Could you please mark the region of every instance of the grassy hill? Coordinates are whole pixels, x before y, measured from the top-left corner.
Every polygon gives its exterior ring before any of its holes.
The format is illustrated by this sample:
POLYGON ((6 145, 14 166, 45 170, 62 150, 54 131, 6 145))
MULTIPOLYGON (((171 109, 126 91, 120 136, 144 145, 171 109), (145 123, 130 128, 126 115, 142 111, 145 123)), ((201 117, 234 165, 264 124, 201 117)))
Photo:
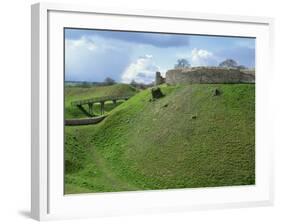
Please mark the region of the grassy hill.
MULTIPOLYGON (((70 118, 81 118, 87 116, 82 112, 76 107, 73 107, 71 104, 72 101, 87 99, 95 97, 112 96, 121 96, 132 95, 136 93, 137 92, 135 88, 130 85, 124 84, 114 84, 116 85, 106 86, 88 86, 84 87, 78 86, 71 86, 69 85, 65 86, 65 118, 69 119, 70 118)), ((105 112, 107 112, 113 109, 114 105, 110 102, 108 102, 105 106, 105 112)), ((94 111, 97 115, 99 112, 99 105, 94 105, 94 111)))
POLYGON ((150 103, 150 90, 141 91, 124 103, 112 110, 107 118, 97 125, 66 127, 66 143, 65 147, 66 169, 66 193, 74 193, 112 191, 198 187, 236 185, 246 185, 255 183, 255 84, 195 84, 194 85, 166 86, 160 87, 166 96, 150 103), (216 88, 220 90, 221 94, 217 96, 212 95, 216 88))

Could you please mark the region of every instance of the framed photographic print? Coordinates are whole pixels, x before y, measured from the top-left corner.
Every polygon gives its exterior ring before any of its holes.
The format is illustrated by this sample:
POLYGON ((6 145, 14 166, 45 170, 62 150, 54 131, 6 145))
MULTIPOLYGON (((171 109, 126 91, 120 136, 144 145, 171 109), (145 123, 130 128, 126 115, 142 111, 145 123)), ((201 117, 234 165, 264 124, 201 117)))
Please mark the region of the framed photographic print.
POLYGON ((32 6, 32 200, 32 217, 39 220, 66 218, 91 217, 141 213, 180 211, 197 209, 272 205, 273 197, 272 183, 273 179, 270 110, 266 107, 272 74, 273 22, 272 18, 264 18, 179 12, 110 9, 41 3, 32 6))

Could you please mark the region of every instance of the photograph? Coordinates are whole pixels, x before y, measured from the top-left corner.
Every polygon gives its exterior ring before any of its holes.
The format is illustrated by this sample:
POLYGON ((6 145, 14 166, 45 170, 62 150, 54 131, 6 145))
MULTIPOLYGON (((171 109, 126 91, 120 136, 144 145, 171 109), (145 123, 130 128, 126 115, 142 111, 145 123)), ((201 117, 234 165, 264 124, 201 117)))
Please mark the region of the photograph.
POLYGON ((93 29, 64 27, 64 105, 62 105, 64 112, 64 194, 76 194, 177 189, 255 185, 256 181, 255 168, 255 89, 256 37, 209 35, 194 33, 174 33, 121 30, 93 29))

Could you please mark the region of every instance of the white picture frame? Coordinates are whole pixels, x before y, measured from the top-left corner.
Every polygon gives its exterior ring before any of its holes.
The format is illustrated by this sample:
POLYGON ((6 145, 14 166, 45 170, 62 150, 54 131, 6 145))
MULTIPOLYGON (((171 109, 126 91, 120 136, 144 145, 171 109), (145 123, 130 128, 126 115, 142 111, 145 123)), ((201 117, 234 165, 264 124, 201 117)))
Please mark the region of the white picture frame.
POLYGON ((113 9, 101 9, 96 7, 43 3, 32 5, 32 93, 32 153, 31 175, 32 179, 31 188, 31 214, 34 219, 42 220, 106 216, 143 213, 183 211, 195 209, 206 209, 273 205, 273 160, 270 112, 266 106, 268 96, 267 92, 271 87, 273 50, 273 19, 269 18, 210 14, 183 12, 113 9), (256 49, 256 186, 223 187, 188 189, 109 193, 102 193, 75 195, 63 195, 63 127, 64 121, 61 103, 63 99, 63 47, 62 27, 99 28, 125 30, 175 32, 189 33, 243 36, 253 36, 257 38, 256 49))

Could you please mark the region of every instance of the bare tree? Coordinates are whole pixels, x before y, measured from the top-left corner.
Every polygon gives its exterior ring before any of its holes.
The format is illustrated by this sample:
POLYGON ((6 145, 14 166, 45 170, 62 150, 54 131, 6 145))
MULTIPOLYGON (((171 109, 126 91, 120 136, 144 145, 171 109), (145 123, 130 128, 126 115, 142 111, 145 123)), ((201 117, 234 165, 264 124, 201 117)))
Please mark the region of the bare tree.
POLYGON ((238 66, 238 64, 235 60, 231 59, 227 59, 225 60, 219 64, 219 67, 230 68, 237 68, 238 66))
POLYGON ((177 64, 175 64, 174 68, 186 68, 190 67, 190 64, 187 59, 181 58, 183 59, 178 59, 177 62, 177 64))
POLYGON ((107 85, 114 85, 116 83, 115 80, 109 77, 107 77, 106 79, 105 77, 104 84, 107 85))

